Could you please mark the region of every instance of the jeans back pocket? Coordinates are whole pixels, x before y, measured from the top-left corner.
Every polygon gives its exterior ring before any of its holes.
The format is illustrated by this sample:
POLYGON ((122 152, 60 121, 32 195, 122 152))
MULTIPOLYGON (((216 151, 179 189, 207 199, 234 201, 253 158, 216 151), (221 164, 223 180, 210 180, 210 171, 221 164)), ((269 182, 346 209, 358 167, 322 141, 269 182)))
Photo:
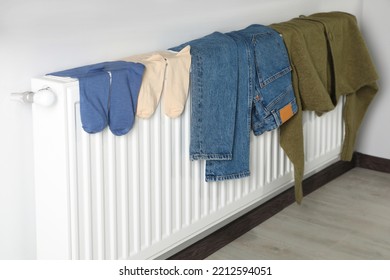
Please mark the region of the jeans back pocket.
POLYGON ((255 135, 259 135, 266 131, 272 130, 278 127, 292 117, 296 113, 297 109, 295 97, 292 85, 292 77, 291 73, 292 69, 288 56, 287 50, 284 44, 283 38, 276 32, 272 30, 252 35, 252 43, 254 58, 255 91, 252 110, 252 125, 255 135))
POLYGON ((274 100, 278 98, 280 94, 283 94, 288 86, 291 86, 291 73, 292 69, 289 62, 287 51, 282 38, 275 32, 268 31, 263 33, 253 35, 253 44, 254 52, 256 83, 256 94, 259 94, 264 107, 268 108, 270 104, 274 103, 274 100))

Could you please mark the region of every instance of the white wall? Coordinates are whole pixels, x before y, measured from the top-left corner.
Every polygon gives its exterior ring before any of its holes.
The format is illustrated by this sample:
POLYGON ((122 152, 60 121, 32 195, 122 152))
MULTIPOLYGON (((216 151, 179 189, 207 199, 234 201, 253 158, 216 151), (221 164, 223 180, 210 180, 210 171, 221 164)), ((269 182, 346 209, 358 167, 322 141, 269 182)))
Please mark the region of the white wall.
MULTIPOLYGON (((162 49, 205 35, 214 31, 229 31, 242 28, 252 23, 268 24, 274 22, 284 21, 301 14, 308 14, 325 10, 344 10, 360 15, 360 0, 339 1, 283 0, 168 0, 164 1, 154 0, 135 1, 119 0, 70 0, 66 1, 54 0, 0 0, 0 126, 2 130, 0 140, 0 259, 35 259, 33 165, 31 119, 31 108, 27 105, 9 102, 9 92, 28 90, 31 77, 44 75, 49 72, 87 64, 116 59, 133 54, 162 49)), ((371 17, 376 9, 382 7, 374 6, 366 16, 371 17)), ((369 39, 378 41, 380 33, 376 32, 369 39)), ((383 46, 376 46, 373 50, 384 52, 383 46)), ((387 1, 377 1, 388 8, 387 1)), ((374 121, 379 117, 374 114, 369 117, 374 121)), ((379 19, 374 19, 377 25, 379 19)), ((376 106, 382 105, 377 102, 376 106)))
POLYGON ((379 157, 390 159, 390 66, 390 31, 389 33, 390 19, 389 15, 390 7, 390 1, 386 0, 374 0, 372 1, 364 0, 361 27, 380 77, 379 84, 379 89, 378 93, 370 107, 365 119, 360 130, 360 135, 357 148, 359 152, 379 157))

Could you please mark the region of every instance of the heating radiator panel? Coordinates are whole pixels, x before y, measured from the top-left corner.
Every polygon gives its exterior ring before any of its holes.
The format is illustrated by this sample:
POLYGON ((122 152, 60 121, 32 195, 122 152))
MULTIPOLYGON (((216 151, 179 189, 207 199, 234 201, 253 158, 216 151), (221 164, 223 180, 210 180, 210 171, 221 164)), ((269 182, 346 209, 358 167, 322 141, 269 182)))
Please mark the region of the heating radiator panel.
MULTIPOLYGON (((116 137, 107 129, 101 133, 89 135, 80 128, 78 82, 71 79, 45 77, 32 80, 33 91, 48 86, 56 93, 57 103, 49 108, 33 105, 34 139, 36 172, 37 208, 37 251, 39 259, 139 259, 164 258, 174 253, 287 189, 293 185, 293 166, 279 146, 278 129, 255 138, 251 133, 251 176, 243 179, 208 183, 204 181, 204 161, 189 161, 190 121, 190 98, 181 118, 170 119, 164 115, 159 106, 152 118, 147 120, 137 119, 133 128, 127 136, 116 137)), ((304 112, 306 176, 315 172, 338 160, 343 136, 342 105, 320 118, 313 113, 304 112)))

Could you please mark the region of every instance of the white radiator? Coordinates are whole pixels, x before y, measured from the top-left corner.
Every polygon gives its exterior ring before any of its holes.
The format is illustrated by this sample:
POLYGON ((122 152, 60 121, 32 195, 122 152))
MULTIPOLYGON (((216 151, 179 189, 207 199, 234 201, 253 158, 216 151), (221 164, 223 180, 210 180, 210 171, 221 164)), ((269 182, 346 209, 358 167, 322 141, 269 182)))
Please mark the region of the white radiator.
MULTIPOLYGON (((159 108, 150 120, 137 119, 134 127, 127 136, 115 137, 107 129, 101 133, 90 135, 82 131, 79 112, 78 82, 72 79, 46 77, 31 80, 33 92, 48 86, 55 93, 56 101, 52 106, 33 105, 37 235, 37 259, 143 259, 166 258, 285 190, 293 185, 292 166, 279 145, 278 130, 257 137, 251 136, 251 177, 242 179, 215 183, 204 183, 204 161, 189 161, 190 121, 190 99, 181 118, 171 120, 164 115, 159 108)), ((338 106, 335 110, 319 118, 312 113, 304 113, 305 131, 306 175, 313 173, 338 160, 343 136, 342 107, 338 106)))

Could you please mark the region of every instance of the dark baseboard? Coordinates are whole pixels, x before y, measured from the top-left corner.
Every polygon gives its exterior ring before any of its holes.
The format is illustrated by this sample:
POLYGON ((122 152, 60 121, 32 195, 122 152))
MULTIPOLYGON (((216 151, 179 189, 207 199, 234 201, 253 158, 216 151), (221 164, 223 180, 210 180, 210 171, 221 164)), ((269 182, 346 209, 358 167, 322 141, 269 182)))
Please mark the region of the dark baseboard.
POLYGON ((303 192, 304 196, 305 196, 316 190, 338 177, 342 175, 356 166, 356 160, 355 155, 351 162, 343 161, 339 161, 335 163, 315 174, 308 178, 303 181, 303 192))
POLYGON ((360 167, 362 168, 369 169, 382 172, 390 173, 390 160, 388 159, 381 158, 355 152, 356 162, 356 167, 360 167))
MULTIPOLYGON (((295 202, 293 187, 275 197, 251 211, 238 218, 220 229, 169 258, 173 260, 199 259, 203 259, 207 257, 250 230, 279 212, 288 206, 295 202)), ((378 171, 390 173, 390 160, 382 158, 371 156, 355 152, 352 162, 339 161, 306 179, 303 182, 303 189, 304 195, 307 195, 329 182, 355 167, 359 167, 378 171)))
MULTIPOLYGON (((288 206, 295 202, 294 191, 293 187, 275 197, 251 211, 247 213, 206 237, 172 256, 168 259, 175 260, 187 260, 204 259, 221 248, 279 212, 288 206)), ((321 171, 304 180, 303 183, 304 196, 316 190, 327 183, 355 167, 355 157, 351 162, 346 162, 340 161, 335 163, 321 171)))

